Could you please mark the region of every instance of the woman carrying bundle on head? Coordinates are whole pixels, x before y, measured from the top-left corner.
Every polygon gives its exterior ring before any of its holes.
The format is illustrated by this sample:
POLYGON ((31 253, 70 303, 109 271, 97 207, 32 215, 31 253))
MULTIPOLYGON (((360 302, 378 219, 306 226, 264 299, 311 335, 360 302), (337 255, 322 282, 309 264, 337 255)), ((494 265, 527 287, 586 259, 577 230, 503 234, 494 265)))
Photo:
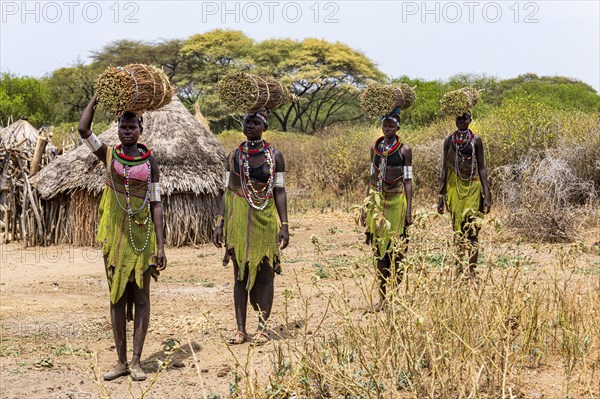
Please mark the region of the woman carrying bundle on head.
POLYGON ((396 285, 400 284, 403 274, 400 264, 406 254, 407 246, 406 228, 412 223, 412 150, 397 134, 400 124, 400 108, 408 108, 414 100, 414 93, 407 85, 392 87, 368 87, 361 97, 361 103, 367 115, 372 115, 378 110, 389 109, 389 104, 385 105, 389 98, 400 96, 393 104, 396 108, 380 117, 383 136, 377 139, 371 149, 370 182, 367 193, 370 198, 377 196, 382 209, 378 209, 375 201, 371 200, 367 210, 361 213, 361 224, 367 227, 367 243, 371 243, 376 258, 380 301, 373 307, 376 312, 380 311, 385 303, 387 292, 387 286, 391 278, 395 278, 396 285), (377 97, 386 100, 378 102, 377 97))
POLYGON ((280 249, 285 249, 289 241, 287 202, 285 187, 285 162, 281 152, 273 148, 262 137, 268 126, 267 120, 269 112, 289 99, 289 91, 276 80, 243 73, 234 73, 223 78, 219 83, 219 97, 231 108, 246 111, 243 121, 243 133, 247 139, 229 154, 226 167, 225 191, 216 220, 213 235, 213 242, 218 247, 225 246, 224 266, 232 259, 234 272, 234 303, 237 326, 237 331, 228 343, 232 345, 241 344, 247 341, 246 322, 248 297, 254 310, 259 313, 257 332, 252 339, 253 344, 262 345, 270 340, 266 323, 270 315, 274 297, 274 273, 280 273, 280 249))
POLYGON ((117 365, 103 376, 106 381, 130 374, 133 380, 145 380, 146 376, 139 363, 150 319, 150 276, 156 277, 167 266, 163 238, 163 213, 160 198, 159 171, 157 162, 149 149, 138 141, 143 130, 142 118, 131 112, 123 112, 118 119, 118 138, 122 144, 112 148, 101 142, 91 129, 91 125, 97 100, 94 96, 85 109, 80 120, 78 130, 83 141, 104 164, 106 168, 105 184, 99 208, 99 223, 96 241, 101 242, 110 293, 110 309, 111 321, 118 358, 117 365), (126 319, 134 320, 133 354, 129 368, 127 364, 126 319), (132 317, 132 304, 135 304, 135 318, 132 317))
POLYGON ((215 225, 213 239, 215 246, 220 247, 225 244, 226 249, 225 266, 231 257, 234 268, 234 303, 237 326, 237 332, 227 343, 232 344, 241 344, 247 341, 246 320, 248 297, 254 310, 259 313, 258 330, 252 339, 255 344, 263 344, 269 341, 266 324, 271 312, 274 295, 274 273, 280 273, 280 255, 279 250, 287 247, 289 240, 286 193, 284 184, 285 166, 283 155, 262 138, 263 133, 267 128, 267 111, 263 109, 246 113, 243 122, 243 130, 246 140, 228 156, 225 184, 226 189, 215 225))
MULTIPOLYGON (((438 205, 438 213, 443 214, 445 206, 451 214, 456 241, 462 253, 465 249, 468 254, 468 271, 470 277, 475 277, 478 257, 478 236, 481 214, 489 213, 491 205, 491 199, 489 185, 485 163, 482 139, 470 130, 471 117, 470 108, 476 104, 479 98, 479 93, 473 88, 464 88, 445 95, 441 100, 442 112, 454 116, 457 130, 448 136, 444 142, 438 205)), ((461 275, 464 269, 460 263, 458 271, 461 275)))

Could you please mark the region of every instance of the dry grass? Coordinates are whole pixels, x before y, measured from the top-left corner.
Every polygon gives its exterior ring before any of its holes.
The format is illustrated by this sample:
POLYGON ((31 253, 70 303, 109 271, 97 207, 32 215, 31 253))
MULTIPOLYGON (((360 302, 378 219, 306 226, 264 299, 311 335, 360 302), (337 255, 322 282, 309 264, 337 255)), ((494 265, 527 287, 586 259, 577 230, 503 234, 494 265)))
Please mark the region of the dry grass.
POLYGON ((600 326, 598 322, 600 279, 581 278, 575 274, 583 247, 576 245, 561 247, 554 264, 544 267, 517 246, 502 249, 498 246, 489 249, 479 266, 480 278, 477 282, 456 277, 455 255, 450 244, 440 246, 435 232, 428 228, 430 216, 421 212, 411 232, 411 255, 404 263, 406 274, 401 286, 394 290, 384 311, 366 314, 361 309, 372 307, 372 298, 376 298, 375 277, 361 266, 370 263, 370 254, 341 264, 337 258, 325 256, 318 247, 327 245, 326 241, 315 244, 315 259, 326 267, 335 281, 330 283, 317 279, 309 290, 298 285, 285 296, 286 313, 281 323, 290 327, 281 333, 273 354, 269 379, 254 374, 248 357, 234 359, 238 371, 234 397, 261 398, 527 398, 530 375, 551 365, 561 365, 565 384, 561 390, 565 397, 596 398, 600 393, 598 374, 600 370, 600 326), (326 298, 326 306, 316 304, 326 298))

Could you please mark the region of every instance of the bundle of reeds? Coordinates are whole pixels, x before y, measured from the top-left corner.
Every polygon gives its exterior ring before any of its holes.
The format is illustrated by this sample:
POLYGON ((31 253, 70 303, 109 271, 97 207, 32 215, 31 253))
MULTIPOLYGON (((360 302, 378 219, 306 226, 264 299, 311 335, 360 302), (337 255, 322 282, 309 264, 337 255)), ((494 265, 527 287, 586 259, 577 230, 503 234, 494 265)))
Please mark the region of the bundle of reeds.
POLYGON ((273 110, 293 99, 290 93, 286 87, 275 79, 268 77, 262 77, 242 72, 235 72, 227 75, 218 82, 217 88, 220 99, 229 107, 235 110, 243 112, 253 111, 265 108, 269 110, 273 110))
POLYGON ((145 112, 159 109, 170 102, 173 92, 168 78, 163 71, 153 66, 140 64, 130 64, 123 67, 108 67, 97 79, 95 85, 95 91, 100 104, 107 110, 116 115, 120 115, 125 111, 130 111, 140 115, 145 112))
POLYGON ((476 105, 480 97, 480 93, 477 89, 470 87, 464 87, 464 88, 446 93, 440 101, 441 108, 440 112, 447 115, 458 116, 462 115, 467 112, 476 105))
POLYGON ((396 108, 405 109, 409 108, 414 102, 416 97, 412 88, 406 84, 394 85, 386 85, 376 83, 368 86, 360 95, 361 107, 367 116, 374 117, 386 115, 396 108))

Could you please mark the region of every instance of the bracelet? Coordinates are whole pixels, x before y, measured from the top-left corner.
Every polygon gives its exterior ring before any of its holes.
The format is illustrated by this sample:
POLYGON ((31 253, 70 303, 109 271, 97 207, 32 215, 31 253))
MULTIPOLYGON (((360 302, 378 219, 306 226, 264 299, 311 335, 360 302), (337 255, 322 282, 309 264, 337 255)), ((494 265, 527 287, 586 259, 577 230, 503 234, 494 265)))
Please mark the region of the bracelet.
POLYGON ((288 225, 288 223, 286 220, 285 222, 281 222, 281 225, 288 225))
POLYGON ((218 215, 215 219, 215 227, 220 226, 218 227, 223 227, 224 223, 224 217, 222 215, 218 215))
POLYGON ((102 144, 102 143, 97 136, 93 133, 88 137, 82 140, 83 142, 93 153, 97 151, 101 148, 102 144))

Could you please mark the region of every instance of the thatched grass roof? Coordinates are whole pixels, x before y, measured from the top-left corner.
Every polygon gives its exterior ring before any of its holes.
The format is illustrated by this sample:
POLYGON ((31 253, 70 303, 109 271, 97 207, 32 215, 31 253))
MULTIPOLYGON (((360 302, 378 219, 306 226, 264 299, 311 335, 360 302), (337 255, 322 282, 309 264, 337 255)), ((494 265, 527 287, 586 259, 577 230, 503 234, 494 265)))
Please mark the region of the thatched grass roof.
MULTIPOLYGON (((180 192, 210 195, 218 195, 222 191, 225 169, 225 153, 219 142, 202 124, 195 120, 193 116, 184 106, 177 97, 173 97, 171 103, 159 110, 144 114, 143 132, 139 140, 151 148, 159 163, 162 194, 169 195, 174 192, 180 192)), ((57 158, 37 174, 32 181, 44 199, 49 199, 60 193, 81 189, 97 193, 101 190, 104 184, 104 166, 90 151, 84 144, 57 158)), ((111 127, 99 136, 102 141, 110 145, 119 144, 116 125, 111 127)))
POLYGON ((23 139, 26 139, 22 146, 30 149, 34 149, 39 135, 39 131, 29 123, 27 119, 20 119, 0 131, 0 142, 3 143, 6 147, 10 147, 18 143, 23 139))

